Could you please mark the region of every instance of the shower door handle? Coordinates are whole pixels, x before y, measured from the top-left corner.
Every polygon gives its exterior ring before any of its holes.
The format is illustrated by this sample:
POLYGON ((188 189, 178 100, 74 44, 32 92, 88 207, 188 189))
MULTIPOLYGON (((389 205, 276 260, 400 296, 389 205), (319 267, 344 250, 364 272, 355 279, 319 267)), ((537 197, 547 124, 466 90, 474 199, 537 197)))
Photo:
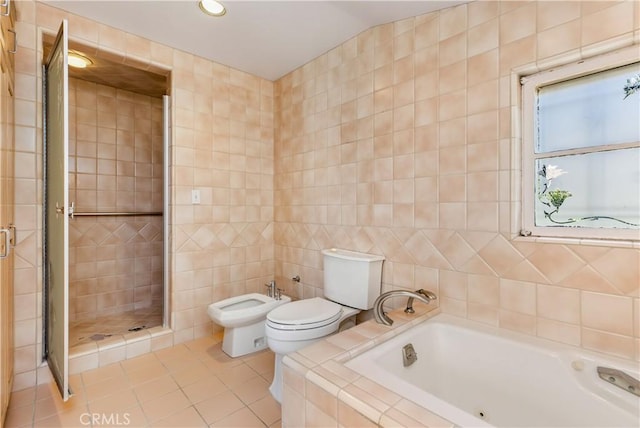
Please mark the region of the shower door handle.
POLYGON ((7 8, 1 14, 4 16, 8 16, 10 15, 11 1, 12 0, 5 0, 1 5, 0 3, 0 7, 5 8, 7 8))
MULTIPOLYGON (((56 202, 56 206, 55 208, 57 216, 59 214, 64 214, 64 206, 60 206, 58 202, 56 202)), ((68 214, 70 218, 73 218, 74 216, 74 202, 71 202, 71 203, 68 210, 68 214)))
POLYGON ((10 239, 11 230, 8 228, 2 228, 0 231, 0 235, 2 235, 0 239, 0 259, 8 258, 10 249, 10 239))
POLYGON ((11 222, 8 226, 9 232, 10 230, 9 241, 10 247, 15 247, 17 242, 17 231, 16 226, 12 223, 11 222))
POLYGON ((0 260, 9 257, 10 249, 16 245, 16 226, 11 223, 5 228, 0 228, 0 233, 2 236, 0 239, 0 260))

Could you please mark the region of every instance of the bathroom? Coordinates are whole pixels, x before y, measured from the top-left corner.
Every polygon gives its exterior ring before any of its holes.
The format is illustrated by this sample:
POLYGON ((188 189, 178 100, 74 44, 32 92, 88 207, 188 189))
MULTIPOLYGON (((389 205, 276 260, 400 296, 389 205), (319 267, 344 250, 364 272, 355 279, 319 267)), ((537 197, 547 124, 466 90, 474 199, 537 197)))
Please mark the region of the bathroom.
MULTIPOLYGON (((212 335, 216 329, 206 313, 208 303, 236 295, 264 291, 263 284, 273 279, 294 299, 322 295, 322 249, 335 247, 384 255, 383 291, 401 288, 434 290, 441 311, 490 325, 637 361, 640 357, 639 253, 636 244, 582 245, 573 241, 545 242, 515 238, 519 192, 513 188, 512 175, 519 170, 513 163, 515 98, 511 69, 537 62, 543 70, 564 54, 570 56, 582 49, 594 53, 639 43, 640 7, 637 2, 475 2, 371 28, 273 82, 53 8, 41 2, 21 1, 18 6, 18 41, 15 100, 16 223, 21 233, 15 251, 15 392, 49 381, 48 369, 42 366, 42 262, 40 258, 41 166, 40 77, 41 27, 54 33, 63 18, 69 18, 71 36, 109 52, 171 69, 173 128, 172 166, 170 335, 153 335, 148 342, 130 343, 132 356, 212 335), (191 191, 201 191, 201 204, 191 204, 191 191), (290 280, 299 274, 301 283, 290 280)), ((75 359, 76 370, 94 369, 110 361, 89 353, 75 359)))

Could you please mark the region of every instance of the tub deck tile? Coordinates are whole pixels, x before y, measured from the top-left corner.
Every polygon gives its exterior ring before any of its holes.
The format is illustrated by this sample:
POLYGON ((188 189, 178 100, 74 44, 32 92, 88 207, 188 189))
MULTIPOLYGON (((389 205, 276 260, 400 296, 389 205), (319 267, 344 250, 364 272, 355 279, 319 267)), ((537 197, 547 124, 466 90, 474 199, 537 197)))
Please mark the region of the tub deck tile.
POLYGON ((324 363, 321 366, 313 369, 321 376, 342 388, 351 383, 355 382, 361 375, 340 363, 332 360, 324 363))
POLYGON ((324 340, 323 340, 302 349, 297 352, 299 354, 311 361, 317 364, 320 364, 335 357, 340 354, 344 353, 345 350, 324 340))
POLYGON ((349 329, 334 335, 330 336, 325 340, 330 343, 345 350, 350 350, 358 346, 363 342, 368 339, 352 329, 349 329))
POLYGON ((315 371, 311 370, 306 373, 305 377, 307 381, 307 386, 310 383, 319 388, 320 388, 332 396, 337 397, 341 387, 335 384, 315 371))
POLYGON ((379 421, 382 414, 392 406, 378 399, 378 397, 373 395, 366 391, 352 384, 350 384, 341 390, 338 395, 339 400, 350 405, 361 414, 374 421, 379 421))

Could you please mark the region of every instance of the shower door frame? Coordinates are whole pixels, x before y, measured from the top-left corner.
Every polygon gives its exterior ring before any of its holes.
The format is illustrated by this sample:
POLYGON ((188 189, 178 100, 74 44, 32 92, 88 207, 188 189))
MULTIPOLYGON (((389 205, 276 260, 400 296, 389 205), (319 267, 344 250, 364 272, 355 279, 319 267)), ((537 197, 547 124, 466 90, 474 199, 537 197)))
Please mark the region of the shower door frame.
POLYGON ((163 95, 162 99, 163 103, 163 216, 162 220, 163 224, 163 322, 162 326, 165 328, 170 328, 169 322, 170 318, 170 292, 169 287, 171 254, 170 247, 170 192, 169 188, 170 168, 171 117, 171 97, 168 95, 163 95))
POLYGON ((51 51, 43 66, 43 168, 44 172, 43 185, 43 312, 43 353, 64 402, 72 396, 69 387, 69 331, 68 327, 69 313, 69 210, 69 169, 68 165, 69 143, 68 46, 68 21, 63 19, 51 51), (61 62, 61 70, 59 70, 61 91, 57 94, 57 99, 51 99, 48 89, 57 85, 49 85, 50 69, 54 61, 61 62), (49 101, 60 102, 56 111, 58 122, 50 120, 49 101), (55 180, 51 180, 52 164, 59 175, 55 180), (54 147, 50 145, 56 136, 61 138, 54 147), (52 128, 56 135, 51 139, 49 133, 52 128), (56 251, 51 251, 50 245, 56 245, 56 251), (55 208, 51 197, 55 197, 55 208), (50 157, 57 156, 55 160, 50 157))

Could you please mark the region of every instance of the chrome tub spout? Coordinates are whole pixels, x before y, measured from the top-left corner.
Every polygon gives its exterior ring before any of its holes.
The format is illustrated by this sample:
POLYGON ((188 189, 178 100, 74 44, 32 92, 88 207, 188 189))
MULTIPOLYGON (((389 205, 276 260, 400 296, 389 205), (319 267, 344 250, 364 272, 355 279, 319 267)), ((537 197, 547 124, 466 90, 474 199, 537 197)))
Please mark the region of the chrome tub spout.
POLYGON ((393 297, 404 296, 411 298, 407 303, 407 307, 412 307, 413 299, 417 299, 427 304, 428 304, 433 300, 437 299, 434 293, 424 290, 419 290, 417 292, 406 290, 394 290, 381 294, 374 303, 374 317, 377 322, 384 325, 390 326, 393 324, 393 320, 384 312, 383 305, 386 300, 393 297))
MULTIPOLYGON (((432 300, 436 300, 437 296, 432 292, 427 290, 421 289, 415 291, 415 293, 417 293, 421 294, 426 297, 431 301, 432 300)), ((413 308, 413 303, 414 297, 412 296, 413 297, 409 297, 404 312, 412 314, 416 312, 413 308)))

